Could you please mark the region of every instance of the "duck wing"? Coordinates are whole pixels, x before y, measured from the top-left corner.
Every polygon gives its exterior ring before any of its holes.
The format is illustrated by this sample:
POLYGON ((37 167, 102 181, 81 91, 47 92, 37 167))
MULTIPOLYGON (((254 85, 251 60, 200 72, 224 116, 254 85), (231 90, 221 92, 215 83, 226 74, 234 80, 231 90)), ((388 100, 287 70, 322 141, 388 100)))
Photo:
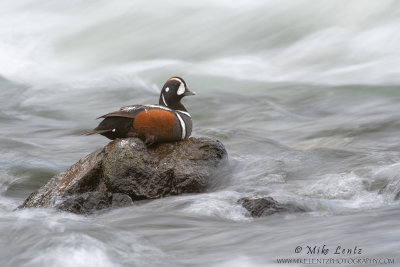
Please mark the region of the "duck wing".
POLYGON ((97 118, 98 119, 103 118, 114 117, 118 117, 129 118, 134 119, 137 114, 144 110, 146 106, 142 105, 134 105, 130 106, 127 106, 120 108, 120 110, 108 113, 97 118))

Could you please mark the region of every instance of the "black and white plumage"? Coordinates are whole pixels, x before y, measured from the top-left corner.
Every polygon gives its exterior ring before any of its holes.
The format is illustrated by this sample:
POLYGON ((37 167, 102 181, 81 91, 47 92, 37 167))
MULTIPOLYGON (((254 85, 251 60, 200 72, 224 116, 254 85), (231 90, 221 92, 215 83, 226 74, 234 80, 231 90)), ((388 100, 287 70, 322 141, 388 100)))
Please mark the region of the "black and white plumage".
POLYGON ((188 89, 184 80, 179 77, 171 77, 164 85, 161 91, 159 99, 159 104, 149 105, 135 105, 122 107, 120 110, 109 113, 100 117, 104 120, 94 129, 85 134, 89 135, 98 133, 110 139, 133 137, 141 138, 147 144, 151 144, 160 142, 175 141, 186 139, 191 135, 192 127, 192 120, 190 115, 181 102, 182 97, 196 94, 188 89))

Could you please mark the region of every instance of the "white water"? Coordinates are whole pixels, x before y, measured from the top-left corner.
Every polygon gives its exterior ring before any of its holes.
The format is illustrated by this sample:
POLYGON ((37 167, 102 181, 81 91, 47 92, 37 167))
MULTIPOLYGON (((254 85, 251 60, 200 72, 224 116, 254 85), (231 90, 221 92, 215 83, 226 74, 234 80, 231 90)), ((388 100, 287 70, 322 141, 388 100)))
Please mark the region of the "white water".
POLYGON ((390 0, 374 1, 280 1, 278 5, 273 1, 210 1, 194 2, 172 1, 121 1, 117 4, 106 1, 6 1, 2 1, 0 28, 0 74, 5 77, 35 84, 47 81, 57 82, 80 78, 87 81, 87 75, 106 75, 108 79, 126 78, 138 76, 151 77, 165 75, 165 69, 193 76, 221 76, 235 79, 274 82, 305 82, 331 84, 398 84, 400 35, 398 18, 400 13, 399 2, 390 0))
POLYGON ((275 264, 278 257, 309 257, 293 253, 296 246, 316 245, 361 247, 365 258, 396 258, 400 262, 399 200, 394 199, 400 190, 400 123, 400 4, 396 1, 139 1, 19 1, 3 0, 0 6, 0 266, 262 266, 275 264), (217 176, 206 194, 171 197, 131 207, 85 217, 62 213, 50 209, 14 210, 32 192, 82 157, 108 142, 103 136, 84 137, 78 134, 96 126, 94 118, 125 105, 157 102, 160 87, 166 79, 175 75, 182 76, 197 96, 183 100, 194 120, 194 136, 216 137, 224 143, 229 153, 233 174, 217 176), (253 220, 236 201, 242 196, 271 196, 282 203, 293 203, 307 210, 304 214, 286 214, 253 220))

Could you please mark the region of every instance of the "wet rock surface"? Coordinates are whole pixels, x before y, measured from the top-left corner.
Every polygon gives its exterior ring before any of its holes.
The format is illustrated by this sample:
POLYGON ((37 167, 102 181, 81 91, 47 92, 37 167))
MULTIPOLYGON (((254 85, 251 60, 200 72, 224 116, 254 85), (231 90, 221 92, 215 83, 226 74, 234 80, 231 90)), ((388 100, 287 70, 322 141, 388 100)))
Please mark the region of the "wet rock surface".
POLYGON ((131 205, 136 201, 148 199, 155 199, 167 196, 188 193, 199 193, 205 191, 210 180, 221 165, 226 162, 227 153, 223 145, 219 141, 208 138, 192 138, 178 142, 162 143, 147 147, 141 140, 136 138, 118 139, 111 142, 102 149, 94 152, 83 158, 72 166, 65 172, 57 175, 50 179, 48 183, 32 194, 26 199, 21 208, 34 207, 55 207, 62 210, 82 214, 113 207, 120 207, 131 205))
POLYGON ((237 201, 243 206, 243 207, 247 209, 252 217, 259 217, 268 216, 277 213, 285 212, 289 213, 300 212, 304 212, 305 210, 290 204, 283 204, 279 203, 271 197, 255 198, 249 198, 245 197, 247 198, 242 198, 237 201))

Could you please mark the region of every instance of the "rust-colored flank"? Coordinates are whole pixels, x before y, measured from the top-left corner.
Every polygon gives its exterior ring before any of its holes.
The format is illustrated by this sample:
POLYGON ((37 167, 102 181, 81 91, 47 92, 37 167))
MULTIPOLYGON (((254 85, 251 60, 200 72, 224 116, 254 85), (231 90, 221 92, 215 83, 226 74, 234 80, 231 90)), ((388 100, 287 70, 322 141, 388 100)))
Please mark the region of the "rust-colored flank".
POLYGON ((167 136, 171 134, 176 123, 176 116, 172 113, 168 111, 157 109, 151 109, 153 110, 144 111, 138 114, 134 120, 134 127, 139 134, 147 135, 162 136, 167 136))

